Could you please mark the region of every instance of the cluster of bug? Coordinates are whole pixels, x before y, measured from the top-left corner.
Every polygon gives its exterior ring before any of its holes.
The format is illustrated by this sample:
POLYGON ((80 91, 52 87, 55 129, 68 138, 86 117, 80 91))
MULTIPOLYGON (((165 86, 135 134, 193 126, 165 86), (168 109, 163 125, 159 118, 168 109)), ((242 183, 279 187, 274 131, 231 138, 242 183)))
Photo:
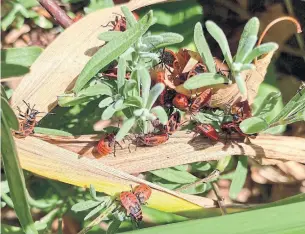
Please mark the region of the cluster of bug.
POLYGON ((120 200, 123 207, 125 208, 127 215, 137 222, 141 221, 143 219, 141 205, 144 205, 150 197, 152 192, 151 188, 145 184, 140 184, 133 190, 135 191, 125 191, 120 193, 120 200))
MULTIPOLYGON (((208 88, 196 95, 186 95, 175 91, 174 87, 181 85, 186 81, 192 77, 208 71, 206 66, 202 60, 196 63, 189 71, 185 72, 184 68, 187 62, 192 57, 187 49, 181 49, 176 53, 168 49, 164 48, 158 51, 160 62, 154 66, 151 71, 153 84, 159 83, 163 83, 166 87, 158 98, 157 104, 165 108, 168 114, 168 122, 163 126, 158 119, 152 122, 153 131, 147 134, 138 134, 133 142, 137 145, 152 146, 156 146, 166 142, 172 134, 180 128, 186 121, 182 122, 182 113, 189 115, 191 120, 196 123, 193 129, 194 137, 199 134, 206 136, 212 141, 216 142, 220 140, 219 134, 212 124, 197 122, 195 117, 197 113, 212 109, 209 104, 213 93, 213 88, 208 88)), ((241 102, 230 108, 227 114, 233 119, 229 121, 223 121, 220 126, 221 132, 225 134, 227 141, 227 136, 234 132, 244 137, 253 137, 253 135, 248 135, 242 132, 238 125, 245 119, 251 117, 251 110, 247 102, 241 102)), ((104 156, 113 152, 115 155, 115 147, 118 143, 115 139, 115 134, 111 133, 102 137, 98 143, 96 149, 100 156, 104 156)), ((106 26, 111 26, 113 31, 126 31, 126 18, 122 16, 116 16, 115 20, 108 23, 106 26)), ((230 74, 228 66, 219 59, 215 58, 215 65, 218 72, 229 78, 230 74)), ((113 63, 103 74, 107 78, 112 79, 117 77, 117 64, 113 63)), ((130 73, 126 73, 126 79, 130 79, 130 73)))

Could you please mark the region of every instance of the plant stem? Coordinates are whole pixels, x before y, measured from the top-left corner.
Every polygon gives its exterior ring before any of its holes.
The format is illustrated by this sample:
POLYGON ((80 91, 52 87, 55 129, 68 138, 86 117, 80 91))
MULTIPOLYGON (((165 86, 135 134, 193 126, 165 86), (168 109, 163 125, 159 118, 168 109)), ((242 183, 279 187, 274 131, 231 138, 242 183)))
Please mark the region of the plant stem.
POLYGON ((219 195, 220 193, 217 183, 213 182, 211 184, 214 192, 217 198, 217 201, 222 214, 222 215, 226 215, 227 213, 226 209, 223 203, 224 199, 219 195))
POLYGON ((39 0, 39 2, 50 14, 56 21, 56 22, 64 28, 66 28, 73 24, 73 20, 67 15, 65 11, 58 6, 57 3, 52 0, 39 0))

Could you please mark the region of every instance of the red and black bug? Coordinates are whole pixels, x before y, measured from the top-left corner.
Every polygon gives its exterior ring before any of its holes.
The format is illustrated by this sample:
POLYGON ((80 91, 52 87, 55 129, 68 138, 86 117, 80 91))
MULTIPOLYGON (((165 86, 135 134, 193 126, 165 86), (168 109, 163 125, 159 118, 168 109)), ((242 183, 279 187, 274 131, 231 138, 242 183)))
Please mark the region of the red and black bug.
POLYGON ((194 138, 197 134, 201 134, 204 135, 209 138, 209 139, 213 141, 217 141, 219 140, 219 136, 215 129, 212 125, 208 124, 199 124, 195 126, 195 131, 194 138))
POLYGON ((239 124, 234 122, 229 122, 221 124, 221 128, 224 133, 225 131, 226 137, 225 143, 227 140, 227 135, 231 135, 234 132, 238 133, 241 136, 247 137, 254 138, 258 135, 256 134, 249 134, 243 133, 239 126, 239 124))
POLYGON ((171 135, 172 134, 181 126, 181 115, 179 111, 177 111, 171 114, 169 119, 167 123, 164 127, 164 131, 169 134, 171 135))
POLYGON ((99 141, 96 147, 96 151, 98 152, 98 158, 105 156, 113 152, 114 156, 115 156, 116 149, 115 148, 116 144, 118 144, 122 149, 122 147, 115 139, 115 135, 113 132, 102 137, 99 141))
POLYGON ((19 129, 18 131, 14 131, 14 135, 18 138, 24 138, 32 134, 34 134, 34 127, 35 127, 37 123, 36 118, 39 113, 43 113, 33 108, 36 106, 34 104, 33 107, 30 107, 30 104, 23 101, 26 104, 27 108, 26 112, 22 112, 18 106, 19 116, 18 115, 19 122, 19 129))
POLYGON ((175 107, 181 110, 186 110, 189 105, 189 101, 187 97, 188 96, 186 96, 182 94, 176 94, 172 102, 175 107))
POLYGON ((144 184, 139 184, 141 185, 138 185, 135 189, 133 193, 135 194, 140 203, 141 204, 145 204, 148 199, 150 198, 152 191, 150 187, 148 185, 144 184))
POLYGON ((132 219, 133 219, 137 222, 142 220, 142 211, 139 200, 138 199, 134 193, 130 192, 121 192, 120 195, 120 199, 122 206, 126 209, 127 215, 130 215, 132 219))
POLYGON ((201 73, 203 73, 207 72, 207 68, 204 64, 200 63, 197 63, 189 72, 187 78, 188 79, 192 77, 201 73))
POLYGON ((204 91, 198 96, 195 99, 192 103, 190 107, 190 111, 193 112, 191 113, 199 111, 203 106, 207 105, 211 98, 212 94, 212 90, 213 89, 209 88, 204 91))
POLYGON ((150 134, 145 134, 142 136, 138 136, 136 139, 137 146, 138 144, 142 144, 148 146, 156 146, 164 143, 169 139, 169 135, 166 133, 157 134, 149 133, 150 134))

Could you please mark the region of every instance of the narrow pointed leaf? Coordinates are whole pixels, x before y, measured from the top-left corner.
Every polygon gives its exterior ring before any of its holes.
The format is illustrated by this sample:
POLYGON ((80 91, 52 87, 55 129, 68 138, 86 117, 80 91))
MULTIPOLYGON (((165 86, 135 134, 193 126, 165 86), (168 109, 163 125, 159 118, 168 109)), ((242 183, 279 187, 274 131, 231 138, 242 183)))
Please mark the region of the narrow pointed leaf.
POLYGON ((114 105, 114 109, 117 111, 121 110, 123 108, 124 104, 123 105, 124 99, 120 99, 116 101, 113 105, 114 105))
POLYGON ((212 85, 228 83, 229 81, 229 79, 219 74, 213 73, 203 73, 192 77, 185 82, 183 86, 187 89, 189 90, 212 85))
POLYGON ((166 112, 163 107, 159 106, 157 106, 151 109, 151 113, 153 113, 160 121, 164 126, 168 121, 168 117, 166 112))
POLYGON ((115 234, 117 233, 119 228, 121 224, 121 221, 117 219, 114 219, 110 224, 107 230, 106 234, 115 234))
POLYGON ((262 118, 269 114, 273 109, 278 102, 281 96, 281 93, 279 92, 271 92, 266 96, 258 108, 254 111, 252 111, 253 116, 256 116, 262 118))
POLYGON ((129 94, 129 93, 135 91, 137 93, 136 89, 134 88, 137 86, 137 82, 134 80, 127 80, 125 83, 123 90, 123 94, 126 98, 129 94))
POLYGON ((8 99, 5 89, 1 84, 1 97, 3 97, 7 102, 8 99))
POLYGON ((60 136, 74 136, 70 133, 62 130, 54 129, 39 127, 35 127, 34 129, 35 133, 43 134, 47 135, 60 136))
POLYGON ((151 78, 149 73, 147 69, 143 67, 137 70, 137 72, 138 78, 140 79, 142 87, 141 91, 142 93, 143 106, 146 106, 149 95, 149 92, 151 84, 151 78))
POLYGON ((100 35, 99 33, 98 39, 107 42, 111 41, 120 36, 122 36, 120 35, 124 32, 116 31, 108 31, 104 32, 103 31, 100 35))
POLYGON ((114 98, 112 97, 108 97, 104 99, 99 103, 98 107, 99 105, 99 108, 103 108, 107 106, 108 106, 114 102, 114 98))
POLYGON ((208 44, 205 38, 203 31, 202 26, 200 22, 199 22, 195 25, 194 34, 194 40, 197 50, 207 67, 209 72, 214 73, 216 73, 215 62, 214 64, 214 59, 211 52, 208 44))
POLYGON ((108 85, 103 83, 99 83, 88 87, 82 90, 78 93, 78 96, 92 96, 103 95, 112 96, 113 94, 112 88, 108 85))
POLYGON ((11 198, 13 202, 15 211, 23 230, 27 234, 38 234, 36 229, 31 215, 27 198, 26 194, 26 190, 23 172, 20 167, 16 147, 11 132, 9 125, 4 114, 2 109, 1 111, 1 151, 2 161, 7 181, 9 185, 11 198))
POLYGON ((150 110, 160 94, 161 94, 165 87, 163 83, 158 83, 150 90, 148 100, 146 106, 147 109, 150 110))
POLYGON ((233 179, 230 187, 229 194, 230 198, 235 199, 236 199, 239 193, 243 187, 245 183, 248 169, 247 170, 248 164, 248 157, 246 156, 239 156, 238 158, 238 162, 236 170, 235 170, 233 179))
POLYGON ((71 210, 75 211, 73 212, 78 212, 90 209, 99 205, 101 203, 98 201, 89 200, 81 202, 74 204, 71 208, 71 210))
POLYGON ((254 17, 250 19, 245 26, 239 42, 239 44, 236 55, 240 54, 240 53, 242 49, 245 45, 250 36, 256 36, 257 38, 259 27, 259 19, 256 17, 254 17))
POLYGON ((138 96, 131 96, 127 98, 124 102, 125 105, 128 106, 132 106, 142 108, 143 106, 142 98, 138 96))
POLYGON ((116 111, 115 106, 114 108, 114 104, 109 105, 107 108, 106 108, 102 114, 102 120, 107 120, 111 118, 116 111))
POLYGON ((129 131, 133 126, 136 120, 135 117, 133 117, 124 121, 122 126, 116 136, 116 140, 119 141, 120 141, 127 135, 129 131))
POLYGON ((73 106, 87 102, 91 100, 94 100, 94 97, 87 96, 75 97, 74 94, 70 95, 69 94, 67 95, 62 95, 57 97, 58 101, 58 105, 62 107, 69 107, 73 106))
POLYGON ((92 210, 85 216, 84 220, 87 220, 98 213, 99 212, 105 207, 105 204, 103 203, 99 205, 92 210))
POLYGON ((250 117, 241 122, 240 127, 241 131, 247 134, 252 134, 260 132, 268 128, 268 123, 264 119, 257 117, 250 117))
POLYGON ((135 26, 122 33, 123 34, 105 45, 96 53, 94 55, 85 66, 79 76, 73 89, 74 92, 77 93, 85 86, 88 81, 102 69, 119 56, 125 51, 141 37, 147 30, 150 26, 153 18, 152 11, 149 11, 135 26))
POLYGON ((19 122, 14 112, 7 101, 2 97, 1 98, 1 108, 2 114, 6 120, 8 125, 11 129, 18 130, 19 130, 19 122))
POLYGON ((91 183, 90 186, 90 193, 91 197, 95 200, 97 200, 96 190, 95 189, 93 185, 91 183))
POLYGON ((198 180, 198 178, 194 176, 190 173, 186 171, 181 171, 170 168, 164 168, 166 169, 162 169, 151 171, 149 172, 155 175, 168 181, 183 184, 185 184, 194 182, 198 180))
POLYGON ((220 27, 213 22, 212 21, 208 21, 207 20, 206 25, 208 31, 217 42, 219 45, 221 49, 225 59, 229 67, 231 67, 232 63, 232 57, 227 39, 224 33, 220 27))
POLYGON ((245 57, 244 63, 251 63, 254 59, 259 57, 264 54, 266 54, 270 52, 278 49, 278 44, 273 42, 269 42, 258 46, 251 51, 246 58, 245 57))
POLYGON ((237 74, 235 77, 235 80, 237 84, 239 90, 241 94, 245 97, 247 96, 247 88, 246 83, 242 75, 241 74, 237 74))

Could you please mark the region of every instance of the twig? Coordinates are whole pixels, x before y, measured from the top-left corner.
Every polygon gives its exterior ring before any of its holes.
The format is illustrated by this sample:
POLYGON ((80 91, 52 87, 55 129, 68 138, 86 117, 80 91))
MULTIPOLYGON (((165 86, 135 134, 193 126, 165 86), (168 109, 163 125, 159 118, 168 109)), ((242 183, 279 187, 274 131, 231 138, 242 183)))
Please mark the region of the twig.
POLYGON ((200 184, 209 182, 214 179, 219 177, 220 171, 216 169, 217 170, 214 170, 211 174, 204 178, 200 180, 190 184, 183 186, 179 188, 175 189, 175 191, 181 191, 191 187, 196 186, 200 184))
POLYGON ((79 234, 83 234, 87 233, 90 229, 97 225, 104 219, 116 208, 116 204, 114 203, 110 206, 95 219, 87 226, 81 230, 81 231, 77 233, 79 234))
POLYGON ((53 0, 39 0, 39 2, 50 14, 56 21, 56 22, 64 28, 66 28, 73 24, 73 20, 67 15, 65 11, 58 6, 53 0))
POLYGON ((220 193, 217 183, 213 182, 211 184, 214 192, 217 198, 217 201, 222 214, 222 215, 226 215, 227 213, 226 209, 223 203, 224 202, 224 198, 219 195, 220 193))

